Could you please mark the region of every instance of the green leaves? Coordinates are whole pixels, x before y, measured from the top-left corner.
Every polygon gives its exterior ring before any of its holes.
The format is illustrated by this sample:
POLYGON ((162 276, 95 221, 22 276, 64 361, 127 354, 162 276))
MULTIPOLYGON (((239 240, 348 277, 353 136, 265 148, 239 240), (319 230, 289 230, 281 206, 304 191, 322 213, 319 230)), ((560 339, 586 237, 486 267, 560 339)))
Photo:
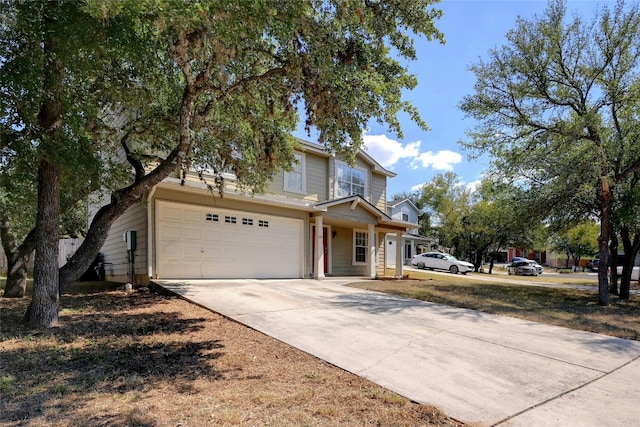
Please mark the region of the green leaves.
MULTIPOLYGON (((540 212, 556 221, 566 223, 598 215, 601 220, 601 259, 606 259, 608 240, 620 223, 634 216, 626 212, 640 212, 640 205, 619 202, 625 200, 635 200, 629 184, 640 172, 640 145, 638 141, 638 97, 628 96, 638 88, 640 77, 640 9, 637 4, 627 5, 619 0, 613 11, 605 8, 589 23, 578 17, 568 18, 565 1, 551 0, 544 15, 530 20, 519 20, 515 29, 509 32, 507 45, 490 53, 488 61, 474 66, 473 70, 477 76, 476 93, 464 98, 459 106, 469 115, 479 120, 478 126, 468 134, 470 138, 465 144, 480 153, 489 152, 494 155, 493 165, 507 180, 519 180, 531 200, 537 200, 540 212)), ((607 304, 606 276, 602 274, 600 286, 600 304, 607 304)), ((639 230, 637 220, 629 224, 639 230)))

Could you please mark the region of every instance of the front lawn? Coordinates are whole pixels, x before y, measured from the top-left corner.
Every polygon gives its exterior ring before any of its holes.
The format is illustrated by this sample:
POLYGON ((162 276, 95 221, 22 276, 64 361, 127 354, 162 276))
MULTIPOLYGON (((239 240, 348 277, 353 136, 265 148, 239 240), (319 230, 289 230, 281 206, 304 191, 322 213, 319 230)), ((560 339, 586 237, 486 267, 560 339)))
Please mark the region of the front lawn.
MULTIPOLYGON (((561 289, 499 282, 503 279, 516 277, 500 275, 491 281, 491 276, 483 275, 478 278, 452 275, 410 271, 408 280, 376 280, 354 283, 349 286, 387 293, 404 297, 513 317, 554 325, 610 335, 627 339, 640 340, 640 296, 632 296, 630 301, 622 301, 612 294, 609 306, 604 307, 597 305, 597 294, 593 291, 589 291, 566 288, 561 289)), ((545 282, 568 285, 572 283, 568 274, 544 278, 545 282)), ((579 280, 574 284, 585 285, 585 281, 579 280)), ((517 280, 533 280, 518 277, 517 280)))
POLYGON ((415 403, 368 381, 224 317, 179 298, 152 292, 125 292, 121 283, 75 283, 62 298, 59 326, 44 330, 31 330, 22 321, 29 299, 0 298, 0 426, 160 426, 327 426, 435 426, 458 427, 463 426, 434 407, 415 403))

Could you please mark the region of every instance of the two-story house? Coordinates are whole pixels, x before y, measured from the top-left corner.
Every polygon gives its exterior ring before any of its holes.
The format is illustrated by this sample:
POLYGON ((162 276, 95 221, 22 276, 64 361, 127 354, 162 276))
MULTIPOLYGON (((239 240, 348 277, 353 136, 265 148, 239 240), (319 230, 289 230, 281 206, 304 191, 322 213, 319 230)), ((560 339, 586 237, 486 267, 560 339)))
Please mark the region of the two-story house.
MULTIPOLYGON (((126 280, 132 276, 137 283, 145 283, 152 279, 245 278, 297 278, 353 275, 373 277, 377 271, 385 268, 385 236, 392 232, 400 240, 407 229, 415 227, 404 220, 393 218, 387 214, 387 179, 395 176, 363 151, 358 152, 354 165, 346 163, 317 144, 301 141, 295 155, 297 161, 292 171, 281 171, 271 183, 264 194, 252 195, 238 190, 232 177, 226 180, 223 197, 213 196, 195 175, 168 177, 151 191, 143 202, 132 207, 114 224, 102 249, 107 279, 126 280), (132 264, 122 235, 127 231, 135 231, 137 237, 132 264)), ((402 265, 401 252, 394 263, 402 265)), ((401 267, 395 275, 403 275, 401 267)))
POLYGON ((387 202, 387 214, 393 219, 413 224, 413 227, 408 229, 402 236, 401 245, 397 244, 398 240, 395 233, 387 234, 385 248, 386 261, 386 266, 395 268, 398 250, 401 254, 400 258, 404 265, 410 265, 412 257, 417 254, 430 249, 433 245, 437 243, 435 240, 419 234, 419 221, 420 211, 411 200, 405 199, 392 200, 387 202))

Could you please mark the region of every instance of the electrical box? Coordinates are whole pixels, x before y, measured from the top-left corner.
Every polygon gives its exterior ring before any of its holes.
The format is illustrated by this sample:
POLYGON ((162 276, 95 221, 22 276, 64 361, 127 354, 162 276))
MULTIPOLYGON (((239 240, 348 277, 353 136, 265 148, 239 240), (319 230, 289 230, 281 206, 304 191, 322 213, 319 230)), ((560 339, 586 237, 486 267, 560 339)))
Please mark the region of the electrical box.
POLYGON ((136 231, 132 230, 128 231, 125 231, 123 235, 123 239, 126 244, 127 250, 130 251, 135 251, 136 249, 136 245, 137 235, 136 231))

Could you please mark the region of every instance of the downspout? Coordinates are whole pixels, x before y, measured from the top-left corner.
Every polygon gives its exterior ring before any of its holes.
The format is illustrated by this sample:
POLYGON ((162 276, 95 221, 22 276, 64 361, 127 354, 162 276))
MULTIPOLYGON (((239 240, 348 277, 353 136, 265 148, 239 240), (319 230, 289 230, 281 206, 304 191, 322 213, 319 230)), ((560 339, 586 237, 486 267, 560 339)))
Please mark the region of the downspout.
POLYGON ((153 280, 153 264, 152 260, 154 241, 153 237, 154 235, 153 231, 152 210, 152 199, 154 195, 156 190, 156 186, 153 186, 149 193, 147 197, 147 260, 148 274, 149 280, 153 280))

